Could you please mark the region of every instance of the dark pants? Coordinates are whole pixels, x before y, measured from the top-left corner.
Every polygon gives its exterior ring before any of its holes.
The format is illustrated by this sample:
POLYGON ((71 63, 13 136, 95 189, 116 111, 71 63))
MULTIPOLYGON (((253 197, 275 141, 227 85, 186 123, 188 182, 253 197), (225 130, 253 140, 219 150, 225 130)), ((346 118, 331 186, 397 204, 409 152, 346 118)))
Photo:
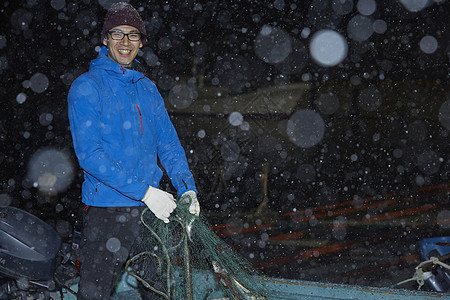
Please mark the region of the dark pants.
MULTIPOLYGON (((135 251, 140 239, 143 228, 140 221, 140 217, 141 213, 145 207, 89 207, 83 211, 83 229, 82 240, 80 244, 80 279, 77 300, 86 299, 92 300, 95 299, 109 299, 111 294, 115 288, 119 278, 123 272, 124 265, 131 254, 135 251)), ((145 299, 161 299, 161 297, 155 293, 142 288, 141 296, 145 299)))

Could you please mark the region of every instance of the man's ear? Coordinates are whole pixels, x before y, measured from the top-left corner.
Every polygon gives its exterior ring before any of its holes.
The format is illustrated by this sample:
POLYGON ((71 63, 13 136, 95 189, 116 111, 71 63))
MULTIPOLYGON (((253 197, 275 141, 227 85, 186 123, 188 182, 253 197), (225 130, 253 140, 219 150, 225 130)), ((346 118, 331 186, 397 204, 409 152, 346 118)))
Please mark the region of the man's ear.
POLYGON ((103 40, 103 45, 107 46, 107 41, 108 41, 106 36, 103 40))

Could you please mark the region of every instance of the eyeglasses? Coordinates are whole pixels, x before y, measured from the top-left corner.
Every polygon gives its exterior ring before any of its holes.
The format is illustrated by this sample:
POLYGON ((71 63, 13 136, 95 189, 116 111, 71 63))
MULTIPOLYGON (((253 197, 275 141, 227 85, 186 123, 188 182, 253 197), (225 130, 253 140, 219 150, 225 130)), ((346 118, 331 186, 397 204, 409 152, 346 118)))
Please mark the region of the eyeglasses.
POLYGON ((113 40, 123 40, 126 35, 130 41, 140 41, 141 39, 141 33, 125 33, 118 31, 110 31, 108 32, 113 40))

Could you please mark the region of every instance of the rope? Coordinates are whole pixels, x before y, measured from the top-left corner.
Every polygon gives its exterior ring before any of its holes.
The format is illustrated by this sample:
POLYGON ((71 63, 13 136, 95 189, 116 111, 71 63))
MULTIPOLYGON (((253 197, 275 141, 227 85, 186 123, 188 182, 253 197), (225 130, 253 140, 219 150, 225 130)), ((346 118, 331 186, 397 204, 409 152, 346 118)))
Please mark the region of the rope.
POLYGON ((433 257, 432 256, 431 261, 434 263, 432 264, 437 264, 443 266, 443 267, 449 269, 450 271, 450 265, 444 263, 439 260, 439 258, 433 257))
POLYGON ((405 283, 412 281, 417 281, 418 285, 418 289, 420 290, 424 284, 424 281, 429 278, 424 278, 431 272, 424 272, 422 268, 423 266, 431 263, 434 265, 441 265, 441 266, 450 270, 450 265, 444 263, 439 260, 439 258, 435 257, 431 257, 430 259, 422 262, 416 267, 415 275, 411 278, 400 282, 393 285, 392 287, 396 287, 405 283))

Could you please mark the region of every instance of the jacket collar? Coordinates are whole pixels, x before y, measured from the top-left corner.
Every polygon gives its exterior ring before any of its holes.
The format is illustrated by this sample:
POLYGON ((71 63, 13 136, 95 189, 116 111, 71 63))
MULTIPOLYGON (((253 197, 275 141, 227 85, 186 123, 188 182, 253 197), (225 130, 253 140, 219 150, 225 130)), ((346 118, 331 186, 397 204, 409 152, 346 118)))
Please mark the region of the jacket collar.
POLYGON ((145 68, 143 68, 141 64, 136 60, 133 63, 132 69, 125 68, 120 65, 111 59, 107 55, 107 46, 102 46, 100 50, 99 54, 97 58, 91 61, 89 70, 102 69, 108 71, 108 74, 125 82, 136 82, 145 76, 141 70, 144 69, 145 74, 145 68))

